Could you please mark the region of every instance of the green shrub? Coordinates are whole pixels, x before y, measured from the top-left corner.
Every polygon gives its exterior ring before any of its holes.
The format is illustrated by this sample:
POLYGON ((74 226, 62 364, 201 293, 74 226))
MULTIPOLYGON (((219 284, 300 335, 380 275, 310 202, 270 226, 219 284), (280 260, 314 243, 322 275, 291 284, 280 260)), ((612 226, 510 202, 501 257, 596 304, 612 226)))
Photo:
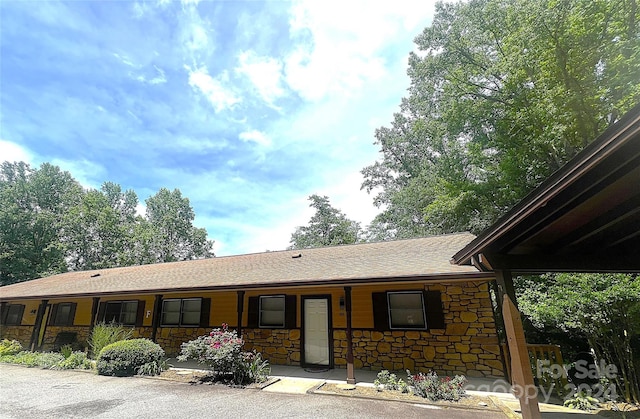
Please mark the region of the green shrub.
POLYGON ((127 329, 120 325, 115 323, 97 323, 94 327, 89 340, 89 346, 93 357, 97 358, 104 347, 116 342, 130 339, 132 337, 133 329, 127 329))
POLYGON ((87 357, 86 353, 77 351, 71 353, 61 362, 54 366, 54 369, 91 369, 93 365, 91 361, 87 357))
POLYGON ((0 357, 0 362, 4 362, 24 365, 30 367, 39 367, 47 369, 55 368, 57 364, 61 363, 65 359, 64 356, 59 353, 49 352, 37 352, 24 351, 11 355, 7 355, 0 357))
POLYGON ((139 370, 156 374, 162 371, 164 351, 159 345, 147 339, 134 339, 119 341, 105 346, 99 354, 96 366, 99 374, 103 375, 126 376, 131 376, 137 374, 139 370), (154 364, 156 365, 150 366, 146 364, 154 364))
POLYGON ((239 385, 266 381, 270 372, 268 361, 264 360, 258 352, 242 352, 243 340, 237 336, 236 330, 229 330, 227 325, 223 324, 221 329, 214 329, 207 335, 201 336, 196 339, 182 344, 181 353, 178 357, 179 362, 193 359, 212 368, 215 381, 224 381, 239 385))
POLYGON ((600 405, 598 399, 591 396, 584 391, 580 391, 575 394, 573 398, 566 399, 563 405, 570 408, 575 409, 586 411, 593 410, 597 409, 600 405))
POLYGON ((0 343, 0 356, 13 355, 23 351, 23 348, 20 342, 16 340, 3 339, 0 343))
POLYGON ((65 344, 67 345, 63 345, 60 349, 60 353, 64 356, 65 359, 70 357, 73 352, 73 350, 72 345, 68 344, 65 344))
POLYGON ((457 401, 465 394, 464 386, 467 381, 465 377, 461 375, 457 375, 453 378, 448 377, 439 378, 436 373, 432 371, 426 374, 420 373, 413 375, 407 369, 408 381, 412 388, 415 395, 434 401, 442 400, 453 401, 457 401))

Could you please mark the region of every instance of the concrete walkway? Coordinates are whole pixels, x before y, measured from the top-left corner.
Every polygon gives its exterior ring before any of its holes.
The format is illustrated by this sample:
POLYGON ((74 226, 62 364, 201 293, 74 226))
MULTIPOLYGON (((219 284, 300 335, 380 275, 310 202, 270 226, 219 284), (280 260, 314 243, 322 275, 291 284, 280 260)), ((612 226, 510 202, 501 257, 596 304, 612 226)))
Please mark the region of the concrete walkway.
MULTIPOLYGON (((305 394, 310 390, 318 387, 325 382, 338 383, 346 383, 346 369, 304 368, 296 366, 272 365, 270 377, 278 378, 277 382, 264 388, 263 391, 276 393, 305 394)), ((513 418, 520 418, 520 406, 518 401, 512 393, 509 384, 506 380, 468 377, 468 383, 465 388, 468 394, 483 397, 489 397, 503 405, 505 416, 513 418)), ((539 403, 543 419, 577 419, 581 417, 594 417, 595 415, 553 404, 539 403)), ((355 370, 356 385, 372 386, 378 372, 366 370, 355 370)), ((179 362, 173 358, 167 362, 177 369, 191 369, 202 370, 202 366, 193 361, 179 362)), ((403 373, 399 378, 406 379, 403 373)))

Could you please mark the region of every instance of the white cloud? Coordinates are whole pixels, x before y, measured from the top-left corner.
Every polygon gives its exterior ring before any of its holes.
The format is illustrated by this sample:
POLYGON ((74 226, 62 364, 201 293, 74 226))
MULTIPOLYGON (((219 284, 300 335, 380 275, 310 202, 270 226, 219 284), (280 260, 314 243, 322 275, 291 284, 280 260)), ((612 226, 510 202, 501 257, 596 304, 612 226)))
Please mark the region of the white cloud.
POLYGON ((50 163, 61 168, 62 170, 67 171, 85 188, 90 189, 98 189, 107 177, 107 171, 103 166, 96 162, 85 159, 71 161, 55 158, 50 161, 50 163))
POLYGON ((236 69, 237 72, 246 75, 254 86, 263 100, 272 106, 274 101, 286 93, 281 83, 282 75, 282 63, 273 57, 259 57, 252 51, 244 51, 239 56, 239 65, 236 69))
POLYGON ((27 149, 19 145, 9 141, 0 139, 0 162, 5 161, 13 162, 18 161, 23 161, 29 164, 33 164, 33 157, 31 152, 27 149))
POLYGON ((257 130, 249 130, 251 131, 246 131, 239 134, 239 138, 243 141, 248 142, 254 142, 261 145, 266 146, 271 145, 271 140, 264 133, 257 130))
POLYGON ((214 78, 209 75, 206 67, 201 67, 194 70, 185 65, 189 75, 189 85, 196 90, 203 94, 207 100, 211 103, 217 113, 223 110, 232 108, 236 104, 242 101, 233 91, 230 87, 224 85, 228 84, 228 75, 226 71, 222 72, 218 77, 214 78))
POLYGON ((303 97, 309 100, 320 100, 330 95, 349 96, 352 91, 365 88, 367 82, 381 78, 386 74, 387 66, 384 49, 393 45, 394 40, 409 33, 414 36, 424 23, 424 17, 432 14, 435 1, 376 2, 374 7, 369 1, 328 1, 320 2, 310 0, 296 2, 292 8, 289 22, 293 37, 299 41, 298 48, 286 58, 285 70, 287 83, 303 97))

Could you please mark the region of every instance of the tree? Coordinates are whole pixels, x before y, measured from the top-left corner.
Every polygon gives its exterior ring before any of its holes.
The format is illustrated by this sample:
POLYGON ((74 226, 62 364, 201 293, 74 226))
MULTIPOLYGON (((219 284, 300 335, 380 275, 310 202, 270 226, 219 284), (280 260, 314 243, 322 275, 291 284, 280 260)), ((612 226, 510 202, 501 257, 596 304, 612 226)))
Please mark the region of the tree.
POLYGON ((213 242, 207 239, 206 229, 197 228, 192 225, 195 215, 187 197, 183 198, 181 192, 176 188, 172 192, 165 188, 161 188, 156 194, 145 201, 147 206, 146 213, 149 226, 141 228, 138 233, 152 238, 149 247, 156 262, 166 262, 207 257, 212 257, 213 242), (146 233, 145 228, 150 228, 151 234, 146 233))
POLYGON ((640 39, 638 32, 640 13, 635 0, 601 1, 568 0, 564 1, 540 0, 503 2, 496 0, 473 0, 451 4, 437 4, 433 23, 415 39, 419 52, 410 54, 408 71, 411 81, 408 97, 402 100, 390 126, 379 128, 375 135, 383 159, 362 170, 365 180, 362 187, 369 191, 380 190, 373 203, 384 209, 374 223, 393 233, 393 237, 407 237, 467 230, 479 233, 554 171, 560 167, 640 99, 640 39))
POLYGON ((81 199, 82 187, 68 172, 63 172, 56 166, 45 163, 37 169, 33 169, 24 162, 3 162, 0 168, 0 284, 3 285, 32 279, 46 275, 67 271, 64 249, 60 241, 63 215, 81 199))
POLYGON ((297 227, 291 237, 289 249, 299 249, 357 243, 360 232, 360 226, 357 222, 350 220, 339 210, 332 207, 327 196, 321 196, 314 194, 309 197, 310 207, 315 208, 316 212, 311 218, 308 225, 297 227))
POLYGON ((141 263, 132 255, 132 250, 135 246, 135 224, 142 221, 136 219, 135 210, 138 203, 137 195, 131 190, 122 193, 121 186, 111 182, 107 182, 102 185, 101 190, 89 190, 84 193, 79 203, 71 208, 65 215, 62 241, 65 246, 65 251, 68 264, 71 270, 84 270, 106 268, 136 264, 141 263))
POLYGON ((632 342, 640 338, 640 278, 636 275, 612 274, 564 274, 546 275, 541 278, 520 277, 516 284, 519 296, 520 308, 532 321, 536 326, 547 325, 558 327, 568 333, 576 333, 585 337, 595 352, 597 359, 616 366, 617 374, 612 379, 616 385, 618 394, 623 396, 627 401, 640 402, 640 366, 636 364, 639 354, 634 355, 634 348, 632 342))

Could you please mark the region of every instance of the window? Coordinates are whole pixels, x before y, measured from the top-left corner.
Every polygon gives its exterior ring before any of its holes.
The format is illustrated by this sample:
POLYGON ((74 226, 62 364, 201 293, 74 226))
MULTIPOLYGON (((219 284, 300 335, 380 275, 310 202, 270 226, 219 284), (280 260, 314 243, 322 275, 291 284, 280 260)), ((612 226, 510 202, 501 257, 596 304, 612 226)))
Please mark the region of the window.
POLYGON ((404 291, 372 292, 372 301, 374 328, 379 331, 403 329, 407 330, 446 329, 445 318, 440 290, 407 290, 404 291))
POLYGON ((202 298, 192 298, 190 299, 168 299, 163 301, 162 316, 162 325, 168 325, 195 326, 199 326, 201 322, 202 305, 202 298))
POLYGON ((419 292, 391 292, 387 293, 388 301, 390 327, 393 329, 422 329, 426 328, 425 314, 424 305, 423 294, 420 290, 419 292))
POLYGON ((105 323, 109 323, 113 322, 125 325, 135 325, 138 314, 138 301, 107 301, 104 310, 104 316, 102 319, 105 323))
POLYGON ((279 296, 261 296, 260 299, 259 317, 260 315, 259 325, 260 327, 285 328, 285 298, 284 294, 279 296))
POLYGON ((6 325, 21 325, 25 306, 20 304, 5 304, 2 308, 1 324, 6 325))
POLYGON ((248 297, 248 311, 247 328, 278 328, 295 329, 297 326, 297 295, 265 295, 263 296, 252 296, 248 297))
POLYGON ((53 305, 51 317, 51 325, 60 326, 73 325, 75 315, 76 307, 76 303, 61 303, 53 305))

